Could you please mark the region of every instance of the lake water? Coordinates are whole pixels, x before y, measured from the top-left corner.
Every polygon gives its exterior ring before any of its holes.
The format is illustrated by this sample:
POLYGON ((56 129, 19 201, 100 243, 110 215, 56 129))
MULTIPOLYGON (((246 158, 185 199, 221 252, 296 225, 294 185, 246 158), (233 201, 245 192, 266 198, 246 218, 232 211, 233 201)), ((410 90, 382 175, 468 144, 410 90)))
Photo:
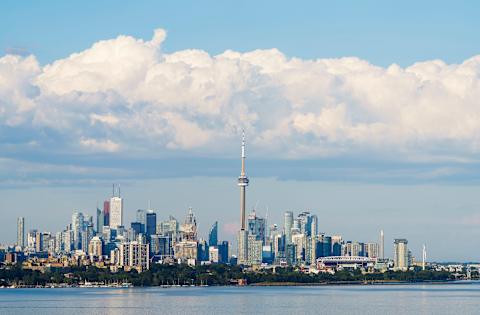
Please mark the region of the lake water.
POLYGON ((205 287, 171 288, 135 288, 125 289, 103 288, 32 289, 0 289, 0 314, 72 314, 195 314, 383 314, 480 314, 480 283, 438 284, 347 286, 288 287, 205 287))

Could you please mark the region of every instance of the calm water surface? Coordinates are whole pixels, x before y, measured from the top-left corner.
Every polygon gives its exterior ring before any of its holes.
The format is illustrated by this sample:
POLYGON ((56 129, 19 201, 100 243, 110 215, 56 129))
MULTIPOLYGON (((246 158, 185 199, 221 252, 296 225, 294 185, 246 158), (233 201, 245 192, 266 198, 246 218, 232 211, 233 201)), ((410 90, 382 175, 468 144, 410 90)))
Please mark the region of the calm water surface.
POLYGON ((480 283, 416 285, 335 286, 309 287, 219 287, 175 288, 138 288, 124 289, 102 288, 34 289, 0 289, 0 314, 83 314, 247 314, 399 314, 480 314, 480 283))

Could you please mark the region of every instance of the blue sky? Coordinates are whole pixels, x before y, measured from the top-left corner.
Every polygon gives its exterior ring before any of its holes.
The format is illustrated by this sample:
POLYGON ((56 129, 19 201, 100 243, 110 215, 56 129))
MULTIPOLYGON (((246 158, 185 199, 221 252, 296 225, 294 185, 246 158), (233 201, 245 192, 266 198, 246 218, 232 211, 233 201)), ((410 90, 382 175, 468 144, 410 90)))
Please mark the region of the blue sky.
MULTIPOLYGON (((225 226, 224 237, 231 239, 238 212, 238 193, 234 178, 238 177, 240 129, 247 129, 248 171, 252 181, 248 202, 250 209, 258 200, 263 210, 268 206, 271 220, 280 224, 283 210, 311 210, 320 216, 320 229, 328 233, 341 233, 349 240, 374 241, 381 227, 389 237, 408 237, 417 256, 424 241, 435 260, 480 260, 472 248, 478 248, 480 237, 477 194, 480 175, 480 108, 479 5, 473 1, 446 2, 438 1, 340 1, 282 2, 276 1, 166 2, 70 1, 3 1, 0 5, 0 212, 5 221, 13 223, 19 214, 27 217, 27 228, 61 230, 74 209, 92 213, 97 202, 108 197, 112 181, 122 183, 129 218, 150 200, 165 219, 170 213, 182 219, 188 205, 196 209, 203 232, 215 219, 225 226)), ((15 228, 12 223, 0 231, 0 242, 14 242, 15 228)))
POLYGON ((356 56, 380 65, 395 63, 405 66, 421 60, 442 59, 450 63, 460 62, 478 53, 480 46, 478 39, 478 3, 474 1, 304 1, 297 2, 285 1, 180 1, 170 2, 144 1, 140 4, 133 2, 104 1, 98 2, 86 1, 6 1, 1 3, 0 36, 1 50, 19 48, 35 54, 43 64, 84 49, 96 41, 115 37, 121 33, 143 38, 149 38, 153 29, 160 27, 167 29, 171 37, 165 44, 165 51, 175 51, 193 47, 206 50, 214 55, 228 49, 246 51, 262 48, 278 48, 289 56, 309 58, 356 56))

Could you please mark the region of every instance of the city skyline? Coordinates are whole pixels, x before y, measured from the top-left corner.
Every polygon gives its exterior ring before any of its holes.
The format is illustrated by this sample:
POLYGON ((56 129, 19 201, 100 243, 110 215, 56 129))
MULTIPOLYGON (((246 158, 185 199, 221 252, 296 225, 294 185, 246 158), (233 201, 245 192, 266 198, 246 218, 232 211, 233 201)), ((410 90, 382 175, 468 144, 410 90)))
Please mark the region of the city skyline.
MULTIPOLYGON (((262 247, 267 239, 276 243, 274 231, 269 230, 274 228, 280 232, 279 224, 267 221, 268 213, 268 207, 264 218, 256 216, 258 201, 248 216, 248 227, 246 216, 246 194, 245 189, 249 181, 246 175, 246 145, 245 132, 242 132, 241 151, 241 173, 237 183, 240 188, 240 221, 237 239, 237 247, 230 245, 230 250, 237 253, 238 264, 258 264, 262 263, 262 247), (255 247, 258 242, 258 248, 253 251, 260 253, 258 258, 251 258, 251 248, 255 247)), ((120 185, 113 184, 111 197, 103 202, 103 211, 99 207, 97 202, 96 216, 76 211, 72 215, 72 223, 66 227, 73 231, 71 245, 73 249, 90 248, 88 239, 85 244, 81 232, 88 217, 92 230, 90 239, 101 230, 104 225, 114 230, 128 230, 128 222, 124 220, 124 211, 123 204, 124 200, 121 196, 120 185)), ((304 243, 307 235, 315 245, 317 242, 316 237, 321 235, 320 243, 324 237, 325 232, 318 233, 318 216, 307 211, 301 212, 296 220, 292 211, 284 212, 283 233, 285 238, 282 242, 286 253, 288 245, 298 246, 297 241, 300 236, 304 243)), ((356 256, 371 255, 375 258, 385 259, 385 251, 384 232, 382 228, 379 232, 379 238, 373 242, 355 241, 344 239, 340 233, 331 236, 329 248, 333 246, 332 239, 338 237, 338 242, 342 245, 341 252, 326 254, 326 256, 356 256), (344 247, 346 243, 350 249, 344 247), (352 254, 355 250, 359 254, 352 254)), ((148 242, 158 232, 157 214, 152 208, 149 200, 147 209, 136 210, 136 221, 130 221, 134 233, 144 233, 148 242)), ((407 251, 406 246, 402 247, 402 255, 398 251, 398 243, 407 244, 408 240, 395 238, 393 255, 396 268, 406 271, 412 258, 411 249, 407 251)), ((25 247, 25 217, 17 217, 17 246, 25 247)), ((197 220, 190 206, 185 223, 194 224, 193 236, 186 240, 197 239, 197 220)), ((212 241, 218 244, 218 221, 215 221, 207 237, 198 239, 212 241)), ((317 257, 317 244, 305 253, 304 260, 313 264, 317 257)), ((43 232, 33 227, 28 233, 46 233, 50 235, 50 231, 43 232)), ((426 257, 425 243, 422 247, 422 260, 424 265, 426 257)), ((44 244, 38 245, 38 239, 35 248, 44 248, 44 244)), ((102 243, 101 239, 95 239, 94 242, 102 243)), ((173 218, 170 214, 167 222, 173 218)), ((272 246, 277 249, 278 244, 272 246)), ((186 232, 181 227, 180 231, 186 232)), ((173 253, 177 250, 172 248, 173 253)))
MULTIPOLYGON (((310 1, 302 4, 246 1, 241 4, 177 5, 147 1, 139 5, 106 1, 93 5, 5 1, 0 4, 0 28, 9 31, 0 33, 0 213, 6 226, 0 230, 0 243, 13 243, 16 238, 15 223, 18 217, 24 217, 27 231, 33 221, 42 230, 59 230, 75 210, 95 215, 97 203, 100 210, 112 183, 121 183, 124 203, 114 205, 106 219, 131 222, 138 208, 155 208, 159 217, 180 216, 191 206, 199 215, 199 233, 205 233, 214 221, 219 221, 219 234, 235 241, 238 230, 238 187, 234 187, 238 172, 238 141, 244 129, 248 136, 248 173, 251 183, 245 208, 247 217, 254 206, 263 217, 268 208, 269 221, 283 222, 284 211, 310 211, 319 217, 318 229, 329 234, 340 233, 350 239, 377 240, 379 230, 385 230, 385 245, 397 238, 407 238, 416 257, 421 257, 423 243, 428 246, 429 258, 436 260, 479 261, 480 257, 474 250, 480 238, 480 181, 478 96, 480 92, 480 43, 477 38, 479 4, 468 2, 440 5, 433 1, 386 4, 378 0, 346 4, 310 1)), ((385 254, 392 257, 393 249, 387 246, 385 254)))

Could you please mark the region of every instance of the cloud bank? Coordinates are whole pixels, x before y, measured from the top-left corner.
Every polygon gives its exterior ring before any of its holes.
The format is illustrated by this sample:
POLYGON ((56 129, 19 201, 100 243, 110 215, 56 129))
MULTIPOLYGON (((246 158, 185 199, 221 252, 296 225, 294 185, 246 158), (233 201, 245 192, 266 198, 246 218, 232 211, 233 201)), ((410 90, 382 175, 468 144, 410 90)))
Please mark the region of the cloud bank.
POLYGON ((257 157, 281 159, 315 159, 350 156, 421 162, 441 161, 476 162, 480 147, 480 55, 466 60, 461 64, 447 64, 440 60, 419 62, 405 68, 393 64, 385 69, 355 57, 308 60, 287 57, 276 49, 258 50, 242 53, 229 50, 214 56, 202 50, 192 49, 166 53, 161 50, 166 37, 165 30, 157 29, 149 41, 127 36, 96 42, 89 48, 44 66, 40 65, 35 56, 6 55, 0 58, 0 150, 13 159, 29 154, 66 155, 83 155, 102 154, 141 158, 157 158, 181 156, 216 157, 232 157, 238 153, 239 132, 243 127, 247 131, 251 154, 257 157))

